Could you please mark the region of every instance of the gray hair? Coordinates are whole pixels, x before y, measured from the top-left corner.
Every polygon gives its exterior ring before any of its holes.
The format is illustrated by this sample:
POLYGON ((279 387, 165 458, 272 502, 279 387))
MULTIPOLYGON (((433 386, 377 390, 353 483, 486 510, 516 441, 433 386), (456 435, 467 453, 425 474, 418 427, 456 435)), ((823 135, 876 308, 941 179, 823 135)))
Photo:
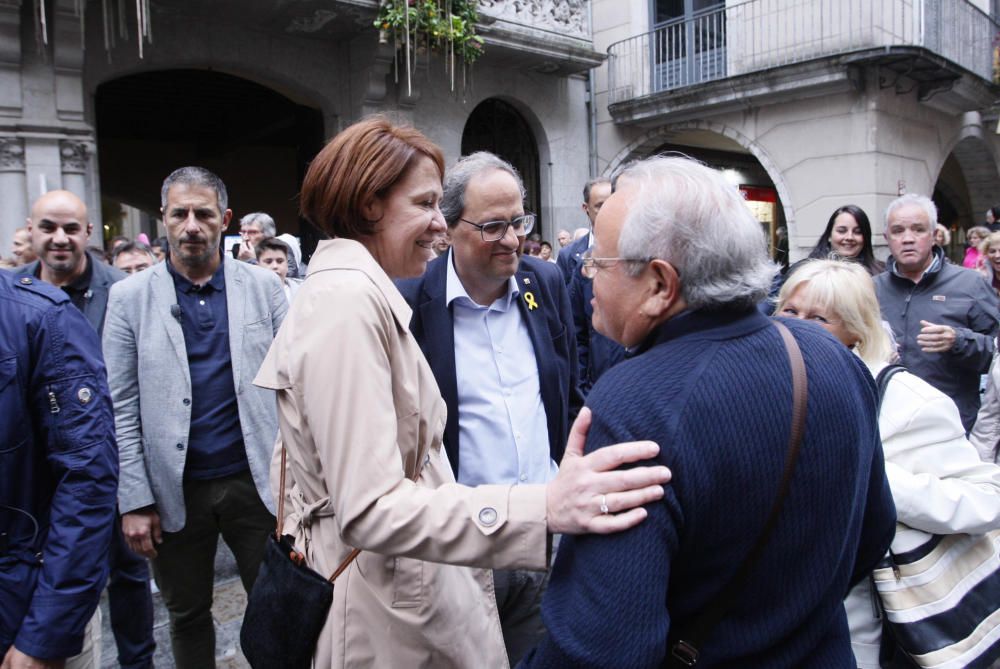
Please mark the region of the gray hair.
POLYGON ((508 162, 492 153, 484 151, 478 151, 460 159, 448 170, 443 183, 443 195, 440 208, 449 228, 455 227, 465 208, 465 193, 468 185, 472 178, 484 172, 492 170, 500 170, 508 173, 513 176, 518 186, 522 201, 526 198, 526 191, 522 180, 516 169, 508 162))
MULTIPOLYGON (((662 259, 674 266, 681 278, 681 292, 688 306, 695 309, 728 306, 750 307, 767 295, 778 267, 768 258, 766 240, 760 223, 756 220, 737 189, 726 181, 720 172, 692 159, 679 157, 654 157, 631 164, 623 173, 635 190, 619 239, 619 255, 627 258, 662 259)), ((629 271, 637 275, 642 269, 637 263, 629 265, 629 271)))
POLYGON ((216 175, 203 167, 193 166, 186 166, 178 169, 171 173, 164 181, 161 188, 161 208, 166 208, 169 189, 176 184, 209 188, 216 192, 220 213, 224 213, 228 206, 228 194, 224 182, 216 175))
POLYGON ((248 225, 258 225, 264 237, 272 237, 276 236, 276 225, 274 220, 269 214, 262 212, 254 212, 246 215, 241 218, 239 223, 241 228, 248 225))
POLYGON ((900 208, 906 206, 917 206, 924 210, 932 230, 937 221, 937 209, 932 200, 924 195, 909 193, 899 197, 891 202, 888 206, 885 213, 885 222, 887 227, 891 215, 900 208))

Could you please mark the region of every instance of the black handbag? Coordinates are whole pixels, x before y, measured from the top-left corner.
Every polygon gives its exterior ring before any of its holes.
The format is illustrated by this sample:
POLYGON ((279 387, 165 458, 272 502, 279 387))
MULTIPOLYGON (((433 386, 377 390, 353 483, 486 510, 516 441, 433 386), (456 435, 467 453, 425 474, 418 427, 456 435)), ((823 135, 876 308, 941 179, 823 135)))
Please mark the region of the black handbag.
POLYGON ((240 632, 240 642, 244 655, 253 669, 310 669, 318 637, 327 619, 333 596, 334 581, 359 554, 360 549, 354 549, 329 578, 325 578, 305 565, 305 557, 295 549, 291 537, 280 534, 284 513, 286 452, 282 446, 277 526, 276 532, 268 537, 262 562, 253 587, 250 593, 240 632))

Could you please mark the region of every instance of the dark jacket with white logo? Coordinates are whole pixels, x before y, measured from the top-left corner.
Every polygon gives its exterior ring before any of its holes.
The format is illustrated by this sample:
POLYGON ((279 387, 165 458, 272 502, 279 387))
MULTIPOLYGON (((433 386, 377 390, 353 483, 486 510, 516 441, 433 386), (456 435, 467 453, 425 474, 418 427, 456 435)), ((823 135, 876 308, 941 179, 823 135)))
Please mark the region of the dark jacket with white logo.
POLYGON ((980 375, 988 371, 1000 325, 997 294, 982 275, 975 271, 944 262, 942 249, 934 246, 935 261, 917 283, 898 274, 895 260, 890 257, 886 272, 874 277, 883 317, 890 325, 898 344, 901 361, 911 372, 934 386, 953 399, 959 409, 966 431, 971 430, 980 404, 979 387, 980 375), (916 341, 921 329, 921 321, 950 326, 956 331, 956 341, 949 351, 942 353, 924 353, 916 341))

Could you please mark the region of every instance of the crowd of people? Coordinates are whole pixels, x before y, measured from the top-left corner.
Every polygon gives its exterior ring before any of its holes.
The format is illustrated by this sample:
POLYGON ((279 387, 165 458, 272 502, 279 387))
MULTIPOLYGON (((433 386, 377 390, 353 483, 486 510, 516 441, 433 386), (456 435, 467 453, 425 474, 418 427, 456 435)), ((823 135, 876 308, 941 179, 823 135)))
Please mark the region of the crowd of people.
MULTIPOLYGON (((723 174, 685 156, 650 157, 583 184, 581 231, 558 231, 558 250, 538 236, 519 171, 494 153, 474 152, 446 168, 441 150, 418 131, 374 116, 342 130, 310 163, 300 195, 301 215, 326 236, 310 257, 262 211, 239 218, 240 243, 227 250, 221 241, 234 218, 224 180, 202 167, 177 168, 161 184, 164 238, 114 238, 109 255, 94 249, 86 205, 73 193, 52 190, 34 202, 27 225, 16 233, 10 269, 0 276, 0 668, 98 666, 97 603, 105 585, 120 666, 150 668, 154 651, 150 570, 168 611, 173 659, 181 669, 215 667, 216 641, 211 612, 215 553, 220 536, 232 550, 246 592, 254 591, 269 534, 289 536, 302 563, 325 578, 339 571, 331 607, 312 646, 314 667, 873 667, 913 661, 884 629, 871 574, 908 531, 975 535, 1000 528, 1000 366, 997 352, 1000 233, 971 228, 977 251, 952 264, 944 252, 933 201, 921 195, 902 195, 885 210, 886 263, 875 258, 870 216, 855 204, 836 208, 810 256, 779 273, 758 222, 723 174)), ((1000 641, 953 661, 998 659, 1000 641)), ((303 634, 295 621, 273 620, 281 635, 303 634)))

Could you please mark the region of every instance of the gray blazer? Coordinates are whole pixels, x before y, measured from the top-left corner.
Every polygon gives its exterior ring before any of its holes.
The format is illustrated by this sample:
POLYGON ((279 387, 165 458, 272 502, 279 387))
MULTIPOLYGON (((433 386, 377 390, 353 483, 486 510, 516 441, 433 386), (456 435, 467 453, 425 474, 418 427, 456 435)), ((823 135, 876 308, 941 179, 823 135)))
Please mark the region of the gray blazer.
MULTIPOLYGON (((129 275, 117 268, 96 260, 88 255, 88 261, 92 266, 92 276, 83 310, 83 314, 100 336, 102 332, 110 288, 113 284, 126 278, 129 275)), ((23 266, 17 270, 18 274, 37 276, 40 261, 36 260, 23 266)))
MULTIPOLYGON (((112 286, 102 341, 114 408, 120 459, 119 509, 122 514, 155 504, 164 531, 175 532, 183 528, 186 520, 182 485, 190 425, 191 380, 182 327, 170 308, 177 304, 174 282, 164 262, 112 286)), ((241 426, 251 472, 262 502, 274 513, 268 478, 271 455, 278 431, 275 392, 251 384, 286 313, 288 305, 279 278, 270 271, 224 257, 224 265, 231 359, 241 426)))

